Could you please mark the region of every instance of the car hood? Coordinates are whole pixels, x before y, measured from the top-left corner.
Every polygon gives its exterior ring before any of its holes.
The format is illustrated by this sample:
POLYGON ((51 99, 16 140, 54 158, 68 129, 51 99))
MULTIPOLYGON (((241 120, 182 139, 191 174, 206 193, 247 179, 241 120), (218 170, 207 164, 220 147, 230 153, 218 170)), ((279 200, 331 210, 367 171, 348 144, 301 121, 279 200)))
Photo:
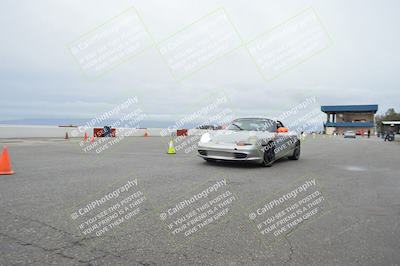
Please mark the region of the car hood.
POLYGON ((257 131, 244 131, 222 130, 218 130, 220 131, 213 132, 211 135, 211 142, 216 144, 229 143, 236 144, 234 143, 241 142, 254 143, 255 145, 255 142, 261 139, 266 139, 274 137, 274 133, 257 131))

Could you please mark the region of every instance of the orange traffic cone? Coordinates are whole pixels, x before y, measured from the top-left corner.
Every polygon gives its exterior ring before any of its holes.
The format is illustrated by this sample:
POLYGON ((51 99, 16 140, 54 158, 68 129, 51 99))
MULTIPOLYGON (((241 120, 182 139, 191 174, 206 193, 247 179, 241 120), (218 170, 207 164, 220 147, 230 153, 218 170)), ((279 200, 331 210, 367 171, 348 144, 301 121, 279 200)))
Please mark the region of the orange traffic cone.
POLYGON ((88 141, 88 136, 86 132, 85 131, 84 140, 84 141, 88 141))
POLYGON ((0 160, 0 175, 9 175, 14 174, 14 171, 12 171, 7 147, 4 147, 3 150, 0 160))
POLYGON ((94 142, 95 138, 93 134, 90 141, 93 142, 94 142))
POLYGON ((149 136, 147 128, 146 128, 145 132, 144 137, 148 137, 149 136))

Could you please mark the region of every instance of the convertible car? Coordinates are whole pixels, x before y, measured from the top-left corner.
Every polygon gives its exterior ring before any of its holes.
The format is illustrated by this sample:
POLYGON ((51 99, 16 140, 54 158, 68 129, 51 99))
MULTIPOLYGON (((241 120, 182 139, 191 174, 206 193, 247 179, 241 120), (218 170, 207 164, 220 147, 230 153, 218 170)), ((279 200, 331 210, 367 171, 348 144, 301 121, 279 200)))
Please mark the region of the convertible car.
POLYGON ((292 160, 298 160, 300 156, 300 141, 296 133, 289 132, 282 122, 264 118, 240 118, 233 121, 223 130, 211 131, 203 134, 198 145, 198 155, 209 162, 221 161, 246 161, 258 163, 269 168, 278 158, 287 157, 292 160))

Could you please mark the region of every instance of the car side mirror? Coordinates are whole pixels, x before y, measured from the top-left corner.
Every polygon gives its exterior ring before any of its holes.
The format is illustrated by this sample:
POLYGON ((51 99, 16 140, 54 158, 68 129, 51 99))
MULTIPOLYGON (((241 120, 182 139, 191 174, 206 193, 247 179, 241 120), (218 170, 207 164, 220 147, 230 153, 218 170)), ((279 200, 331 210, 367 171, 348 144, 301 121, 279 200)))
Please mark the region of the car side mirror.
POLYGON ((280 127, 277 129, 277 133, 284 133, 288 132, 288 128, 284 127, 280 127))

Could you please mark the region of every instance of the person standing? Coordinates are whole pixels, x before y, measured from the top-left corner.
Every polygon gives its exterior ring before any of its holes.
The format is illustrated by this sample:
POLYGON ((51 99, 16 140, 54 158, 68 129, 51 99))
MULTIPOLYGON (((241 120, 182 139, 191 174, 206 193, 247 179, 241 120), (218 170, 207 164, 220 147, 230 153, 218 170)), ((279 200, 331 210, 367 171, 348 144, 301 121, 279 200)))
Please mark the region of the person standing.
POLYGON ((370 130, 369 128, 367 134, 368 134, 368 138, 370 138, 371 131, 370 130))

